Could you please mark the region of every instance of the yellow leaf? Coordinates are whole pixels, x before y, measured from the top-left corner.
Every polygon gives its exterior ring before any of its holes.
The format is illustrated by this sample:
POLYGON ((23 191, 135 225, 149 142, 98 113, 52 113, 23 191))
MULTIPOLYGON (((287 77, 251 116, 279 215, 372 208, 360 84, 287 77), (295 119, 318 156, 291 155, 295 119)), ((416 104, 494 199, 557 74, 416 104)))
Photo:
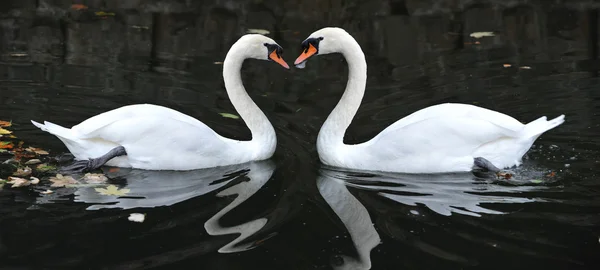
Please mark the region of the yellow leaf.
POLYGON ((64 176, 60 174, 58 174, 54 177, 51 177, 49 180, 54 183, 50 186, 53 187, 63 187, 67 185, 75 184, 79 184, 78 183, 73 177, 69 176, 64 176))
POLYGON ((95 15, 100 16, 115 16, 115 13, 111 12, 107 12, 109 13, 103 11, 102 11, 95 12, 95 15))
POLYGON ((115 186, 114 185, 110 185, 105 188, 96 188, 94 189, 102 195, 113 196, 123 196, 130 192, 130 189, 119 189, 115 186))
POLYGON ((256 34, 267 35, 271 32, 270 31, 263 29, 247 29, 247 33, 250 34, 256 34))
POLYGON ((10 134, 13 132, 2 128, 0 128, 0 135, 5 135, 10 134))
POLYGON ((32 171, 31 168, 26 166, 27 167, 22 168, 18 168, 13 174, 15 176, 21 177, 25 177, 31 175, 32 171))
POLYGON ((477 39, 484 37, 496 36, 495 35, 493 32, 473 32, 475 33, 471 33, 470 36, 477 39))
POLYGON ((239 119, 239 116, 235 115, 236 114, 224 113, 218 113, 222 116, 226 118, 239 119))
POLYGON ((103 174, 97 174, 91 173, 87 173, 83 176, 83 180, 84 180, 88 183, 103 183, 107 181, 109 179, 103 174))
POLYGON ((24 186, 28 186, 31 184, 29 180, 17 177, 11 177, 8 177, 9 182, 6 183, 8 184, 12 184, 12 188, 14 188, 24 186))

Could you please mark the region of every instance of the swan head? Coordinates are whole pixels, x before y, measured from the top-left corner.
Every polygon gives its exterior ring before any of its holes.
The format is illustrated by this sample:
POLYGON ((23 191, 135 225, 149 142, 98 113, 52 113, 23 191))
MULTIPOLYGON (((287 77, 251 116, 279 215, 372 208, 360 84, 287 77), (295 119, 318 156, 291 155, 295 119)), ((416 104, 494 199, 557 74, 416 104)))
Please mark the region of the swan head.
POLYGON ((308 38, 303 41, 301 46, 302 50, 301 54, 294 63, 299 68, 304 68, 306 62, 311 56, 319 55, 342 52, 342 44, 345 44, 340 40, 344 40, 352 36, 342 28, 334 27, 326 27, 312 33, 308 38))
POLYGON ((232 51, 239 51, 244 54, 245 58, 251 58, 261 60, 266 60, 275 62, 287 69, 289 69, 289 67, 282 57, 283 51, 282 47, 276 43, 273 39, 259 34, 248 34, 241 37, 232 47, 235 47, 236 50, 229 50, 232 51))

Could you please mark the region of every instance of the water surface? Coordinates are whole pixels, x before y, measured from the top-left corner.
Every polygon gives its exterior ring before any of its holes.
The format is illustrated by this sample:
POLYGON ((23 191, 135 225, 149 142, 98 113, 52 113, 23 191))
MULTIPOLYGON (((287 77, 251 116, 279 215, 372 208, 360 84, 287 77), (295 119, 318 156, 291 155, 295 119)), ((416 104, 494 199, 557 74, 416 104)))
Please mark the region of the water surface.
MULTIPOLYGON (((219 112, 236 113, 225 95, 220 65, 230 45, 249 28, 264 28, 285 49, 284 58, 290 63, 298 55, 300 42, 313 31, 328 25, 341 25, 357 38, 367 56, 369 68, 367 90, 362 106, 346 135, 346 143, 364 142, 398 119, 424 107, 444 102, 473 104, 506 113, 526 123, 545 115, 552 118, 565 113, 567 122, 543 135, 527 154, 513 181, 499 180, 484 174, 408 175, 350 171, 320 166, 315 146, 317 132, 343 92, 348 68, 340 55, 321 56, 310 61, 305 70, 285 70, 272 63, 250 60, 244 64, 243 77, 247 90, 274 125, 278 136, 278 148, 272 160, 219 168, 186 172, 152 172, 136 170, 105 171, 111 183, 131 190, 127 197, 101 196, 91 186, 64 188, 50 195, 41 195, 42 188, 1 189, 0 201, 0 269, 48 268, 135 269, 143 268, 264 269, 596 269, 600 264, 600 184, 597 177, 600 166, 600 80, 598 76, 597 11, 580 6, 520 6, 516 7, 476 6, 448 10, 383 1, 371 1, 380 4, 331 4, 332 15, 312 14, 293 1, 271 5, 242 2, 186 7, 181 4, 133 7, 90 6, 90 11, 113 10, 117 15, 99 18, 64 7, 36 3, 4 6, 2 61, 0 65, 0 119, 14 121, 11 129, 22 140, 56 155, 67 151, 58 139, 33 127, 28 120, 46 120, 69 127, 93 115, 128 104, 149 103, 164 105, 198 118, 224 136, 236 139, 250 139, 249 131, 241 120, 220 117, 219 112), (474 40, 468 33, 495 30, 495 36, 474 40), (146 222, 136 223, 126 220, 130 213, 146 213, 146 222)), ((162 151, 158 140, 155 151, 162 151)))

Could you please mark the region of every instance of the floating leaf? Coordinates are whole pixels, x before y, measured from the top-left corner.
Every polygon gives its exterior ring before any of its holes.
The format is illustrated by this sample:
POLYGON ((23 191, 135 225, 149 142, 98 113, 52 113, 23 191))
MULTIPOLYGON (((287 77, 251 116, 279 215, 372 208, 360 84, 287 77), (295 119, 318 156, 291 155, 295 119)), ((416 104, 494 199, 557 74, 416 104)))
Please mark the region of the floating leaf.
POLYGON ((538 184, 542 183, 542 180, 536 179, 532 179, 534 180, 529 180, 529 182, 533 183, 538 184))
POLYGON ((213 64, 221 65, 224 63, 220 61, 215 61, 217 62, 213 62, 213 64))
POLYGON ((0 135, 7 135, 12 133, 13 132, 2 128, 0 128, 0 135))
POLYGON ((26 165, 32 165, 41 163, 41 160, 37 159, 31 159, 24 163, 26 165))
POLYGON ((506 68, 513 66, 510 64, 503 64, 503 67, 506 68))
POLYGON ((29 180, 17 177, 11 177, 13 176, 9 177, 8 178, 9 182, 8 180, 7 184, 12 184, 12 188, 14 188, 24 186, 28 186, 32 183, 29 180))
POLYGON ((64 176, 60 174, 58 174, 54 177, 51 177, 49 180, 54 183, 50 186, 53 187, 63 187, 67 185, 76 184, 80 183, 76 181, 73 177, 69 176, 64 176))
POLYGON ((26 53, 12 53, 10 54, 9 55, 9 56, 14 57, 25 57, 29 55, 26 53))
POLYGON ((129 221, 137 222, 142 223, 140 222, 144 222, 145 218, 145 214, 137 213, 131 213, 129 217, 128 218, 129 221))
POLYGON ((39 193, 43 194, 48 195, 46 194, 51 194, 54 192, 51 190, 47 190, 39 193))
POLYGON ((95 15, 98 16, 104 17, 107 16, 115 16, 115 13, 111 12, 97 11, 99 12, 95 12, 95 15))
POLYGON ((247 33, 250 34, 256 34, 267 35, 271 32, 265 29, 247 29, 247 33))
POLYGON ((531 67, 527 66, 522 66, 518 68, 522 69, 531 69, 531 67))
POLYGON ((470 36, 471 37, 478 39, 484 37, 486 37, 495 36, 494 32, 473 32, 475 33, 471 33, 470 36))
POLYGON ((32 171, 31 168, 26 166, 27 167, 22 168, 18 168, 13 174, 15 176, 21 177, 25 177, 31 175, 32 171))
POLYGON ((44 163, 45 164, 41 164, 36 167, 37 171, 41 172, 45 172, 52 171, 56 170, 56 167, 54 166, 49 165, 44 163))
POLYGON ((235 115, 236 114, 224 113, 218 113, 222 116, 226 118, 239 119, 239 116, 235 115))
POLYGON ((29 152, 33 152, 39 155, 46 155, 50 154, 46 151, 39 148, 29 147, 25 149, 25 150, 29 152))
POLYGON ((88 9, 88 7, 82 4, 73 4, 72 6, 71 4, 71 9, 76 10, 88 9))
POLYGON ((34 177, 30 177, 30 183, 34 185, 37 185, 40 181, 38 178, 34 177))
POLYGON ((128 189, 119 189, 115 186, 114 185, 110 185, 105 188, 96 188, 94 189, 102 195, 113 196, 123 196, 130 192, 130 190, 128 189))
POLYGON ((0 127, 10 127, 12 125, 12 121, 8 122, 10 121, 6 121, 0 120, 0 127))
POLYGON ((84 180, 88 183, 103 183, 107 181, 109 179, 103 174, 97 174, 91 173, 87 173, 83 176, 83 180, 84 180))
POLYGON ((552 173, 545 175, 548 177, 553 177, 557 174, 554 172, 550 172, 552 173))

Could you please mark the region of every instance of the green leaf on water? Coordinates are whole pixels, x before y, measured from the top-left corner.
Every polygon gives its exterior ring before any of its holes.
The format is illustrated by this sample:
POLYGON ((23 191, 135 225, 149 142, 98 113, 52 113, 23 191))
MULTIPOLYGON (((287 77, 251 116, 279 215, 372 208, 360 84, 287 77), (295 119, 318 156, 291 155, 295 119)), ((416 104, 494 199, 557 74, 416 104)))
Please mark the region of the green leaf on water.
POLYGON ((43 163, 45 164, 41 164, 36 167, 38 172, 44 172, 55 171, 57 168, 54 166, 50 165, 43 163))
POLYGON ((235 115, 236 114, 224 113, 219 113, 222 117, 234 119, 239 119, 239 116, 235 115))
POLYGON ((534 180, 530 180, 531 183, 538 184, 542 183, 542 180, 536 179, 532 179, 534 180))

